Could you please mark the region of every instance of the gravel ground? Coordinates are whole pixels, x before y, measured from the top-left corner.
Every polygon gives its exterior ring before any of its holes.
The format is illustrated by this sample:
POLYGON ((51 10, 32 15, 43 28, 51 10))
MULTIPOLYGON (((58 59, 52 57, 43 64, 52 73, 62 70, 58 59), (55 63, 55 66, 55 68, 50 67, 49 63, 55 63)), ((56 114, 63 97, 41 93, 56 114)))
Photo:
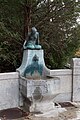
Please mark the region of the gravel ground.
MULTIPOLYGON (((50 117, 46 115, 45 117, 39 116, 42 114, 39 115, 38 113, 38 116, 36 116, 33 114, 32 113, 28 114, 27 115, 27 116, 16 119, 13 120, 80 120, 80 103, 79 102, 77 103, 73 103, 72 102, 73 106, 69 106, 61 108, 61 109, 65 110, 61 112, 59 110, 60 108, 55 109, 58 111, 55 117, 53 117, 54 115, 55 110, 54 113, 53 111, 51 116, 52 117, 50 117)), ((10 120, 12 119, 8 119, 4 118, 5 119, 1 118, 3 119, 0 118, 0 120, 10 120)), ((12 113, 12 112, 11 111, 11 113, 12 113)))
POLYGON ((80 120, 80 103, 72 103, 75 105, 71 107, 65 107, 66 111, 62 112, 63 113, 58 113, 58 116, 54 117, 37 117, 31 114, 28 115, 28 116, 18 119, 19 120, 80 120))

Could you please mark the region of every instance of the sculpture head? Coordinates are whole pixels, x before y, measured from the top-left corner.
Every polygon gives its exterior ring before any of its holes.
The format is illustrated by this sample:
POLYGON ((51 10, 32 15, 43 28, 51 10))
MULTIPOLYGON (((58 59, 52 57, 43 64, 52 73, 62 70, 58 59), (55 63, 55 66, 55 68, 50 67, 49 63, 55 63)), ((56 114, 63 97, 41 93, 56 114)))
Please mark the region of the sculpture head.
POLYGON ((33 34, 37 32, 37 29, 34 27, 31 28, 31 33, 33 34))

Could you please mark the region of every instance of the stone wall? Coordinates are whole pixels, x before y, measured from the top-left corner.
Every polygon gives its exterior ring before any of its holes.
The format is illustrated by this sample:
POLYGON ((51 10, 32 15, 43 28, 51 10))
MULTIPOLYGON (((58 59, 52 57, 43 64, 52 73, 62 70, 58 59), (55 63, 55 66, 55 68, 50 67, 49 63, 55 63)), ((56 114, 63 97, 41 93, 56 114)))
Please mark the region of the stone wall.
MULTIPOLYGON (((70 100, 75 101, 80 101, 80 58, 74 58, 72 61, 71 65, 71 69, 64 69, 50 70, 50 76, 57 77, 60 79, 60 82, 57 83, 57 82, 54 81, 54 87, 56 87, 58 83, 58 86, 59 87, 54 89, 56 90, 58 94, 59 93, 54 99, 55 102, 57 102, 72 101, 70 100)), ((10 73, 0 73, 0 110, 10 108, 19 107, 20 103, 19 94, 19 73, 17 72, 12 72, 10 73)), ((55 91, 53 91, 54 95, 55 93, 55 91)))
POLYGON ((50 71, 50 75, 56 77, 60 78, 60 81, 59 86, 60 86, 58 90, 58 94, 59 93, 54 99, 54 101, 62 102, 65 101, 71 101, 72 87, 72 70, 70 69, 61 69, 57 70, 52 70, 50 71))
POLYGON ((19 97, 19 92, 18 79, 19 77, 17 72, 13 72, 9 73, 0 73, 0 110, 10 108, 18 107, 19 97))
POLYGON ((72 63, 72 88, 73 86, 72 91, 72 100, 75 101, 80 101, 80 58, 73 58, 72 63))

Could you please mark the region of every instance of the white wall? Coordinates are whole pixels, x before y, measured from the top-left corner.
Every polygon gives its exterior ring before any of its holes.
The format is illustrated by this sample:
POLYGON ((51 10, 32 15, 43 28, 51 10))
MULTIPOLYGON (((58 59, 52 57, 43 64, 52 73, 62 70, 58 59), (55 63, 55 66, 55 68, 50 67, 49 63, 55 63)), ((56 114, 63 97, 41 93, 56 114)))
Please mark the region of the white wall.
POLYGON ((72 68, 73 71, 72 75, 74 76, 72 76, 73 82, 72 81, 73 86, 73 92, 72 97, 73 101, 80 101, 80 58, 73 58, 72 65, 73 70, 72 68))
MULTIPOLYGON (((74 58, 72 61, 72 68, 70 69, 62 69, 54 70, 50 70, 50 76, 54 77, 58 77, 60 80, 59 85, 59 89, 56 91, 60 93, 54 98, 54 101, 58 102, 71 101, 71 97, 73 100, 74 101, 80 101, 80 58, 74 58)), ((18 107, 20 102, 19 95, 19 73, 17 72, 12 72, 10 73, 0 73, 0 110, 10 108, 18 107)))
POLYGON ((17 72, 13 72, 9 73, 0 73, 0 110, 10 108, 18 107, 19 97, 19 91, 18 80, 19 76, 17 72))
MULTIPOLYGON (((19 86, 18 79, 19 81, 19 76, 18 72, 13 72, 9 73, 0 73, 0 110, 10 108, 18 107, 20 102, 19 99, 20 101, 19 96, 19 86)), ((71 101, 71 97, 72 83, 72 70, 70 69, 61 69, 59 70, 51 70, 50 73, 51 76, 60 78, 60 81, 58 87, 59 85, 59 89, 56 91, 60 93, 54 98, 54 101, 60 102, 65 101, 71 101)))
POLYGON ((70 69, 59 69, 57 70, 51 70, 50 72, 50 76, 52 76, 60 78, 60 86, 59 93, 61 93, 57 96, 56 97, 54 100, 55 101, 61 102, 66 101, 71 101, 72 87, 72 70, 70 69))

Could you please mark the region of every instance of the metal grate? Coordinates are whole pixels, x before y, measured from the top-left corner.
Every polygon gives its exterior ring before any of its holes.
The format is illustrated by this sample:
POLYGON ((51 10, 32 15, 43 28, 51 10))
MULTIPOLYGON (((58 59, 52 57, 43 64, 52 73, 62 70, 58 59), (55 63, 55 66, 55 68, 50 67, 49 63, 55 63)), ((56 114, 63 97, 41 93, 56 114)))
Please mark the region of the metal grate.
POLYGON ((60 107, 75 107, 72 103, 68 102, 62 102, 58 104, 62 106, 60 107))
POLYGON ((1 110, 0 112, 0 116, 1 118, 10 119, 15 119, 27 116, 29 114, 25 112, 18 108, 10 108, 12 109, 1 110))

